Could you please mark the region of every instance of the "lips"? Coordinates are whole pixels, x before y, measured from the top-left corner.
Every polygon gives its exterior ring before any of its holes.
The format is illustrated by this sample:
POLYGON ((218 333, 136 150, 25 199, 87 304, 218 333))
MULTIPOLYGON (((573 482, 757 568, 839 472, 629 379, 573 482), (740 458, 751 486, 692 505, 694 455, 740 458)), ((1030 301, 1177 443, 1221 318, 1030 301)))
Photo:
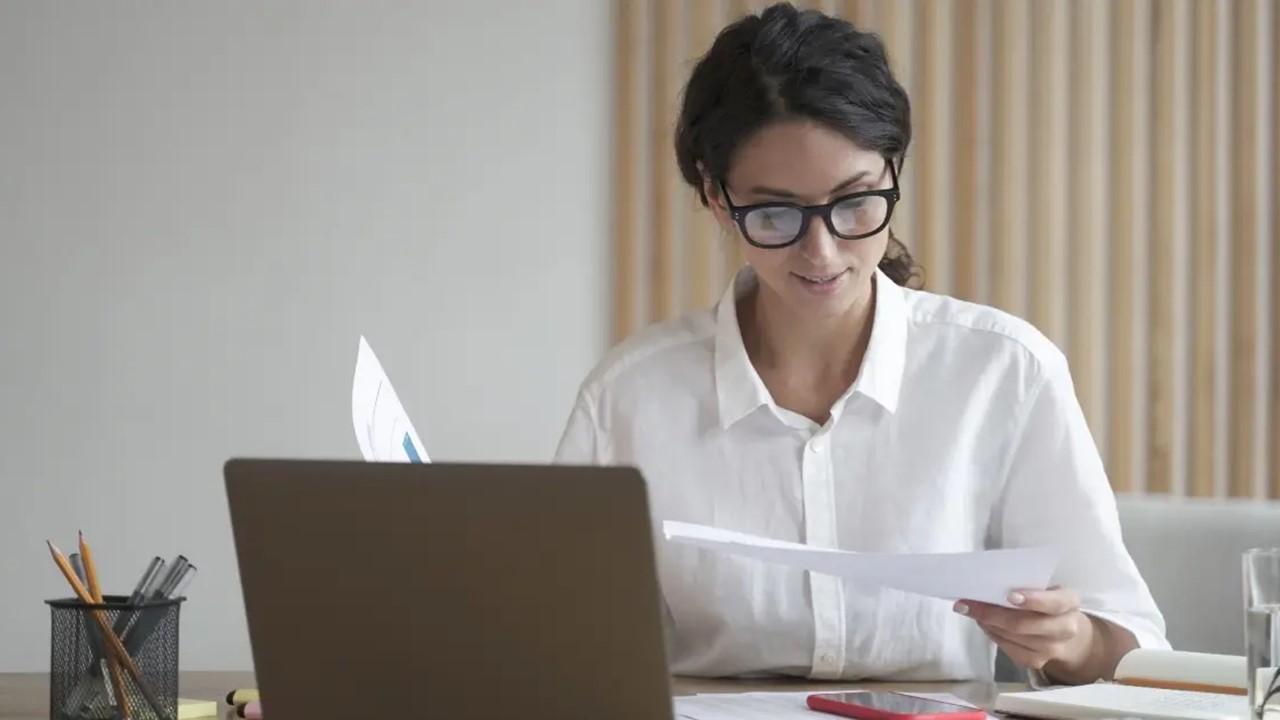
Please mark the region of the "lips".
POLYGON ((792 273, 802 280, 816 285, 827 284, 836 280, 844 274, 847 270, 842 270, 828 273, 792 273))

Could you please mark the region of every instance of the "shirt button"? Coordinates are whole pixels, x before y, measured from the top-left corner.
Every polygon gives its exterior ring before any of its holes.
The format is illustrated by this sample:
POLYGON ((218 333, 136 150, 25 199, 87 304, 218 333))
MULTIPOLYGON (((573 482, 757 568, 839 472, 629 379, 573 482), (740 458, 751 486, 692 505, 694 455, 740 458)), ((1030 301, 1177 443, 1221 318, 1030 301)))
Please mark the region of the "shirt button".
POLYGON ((808 446, 808 450, 812 453, 817 453, 822 451, 824 446, 822 440, 812 440, 808 446))

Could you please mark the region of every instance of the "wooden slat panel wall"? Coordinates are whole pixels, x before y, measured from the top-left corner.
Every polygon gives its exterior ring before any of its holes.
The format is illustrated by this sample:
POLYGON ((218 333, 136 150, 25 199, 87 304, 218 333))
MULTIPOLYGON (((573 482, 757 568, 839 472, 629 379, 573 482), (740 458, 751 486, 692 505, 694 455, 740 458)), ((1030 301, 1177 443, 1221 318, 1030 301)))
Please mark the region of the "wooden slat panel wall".
MULTIPOLYGON (((892 227, 924 266, 927 289, 994 305, 1031 321, 1067 353, 1082 406, 1118 490, 1197 495, 1280 496, 1280 219, 1280 94, 1278 90, 1280 15, 1274 0, 803 0, 802 6, 840 15, 884 38, 897 77, 912 96, 915 139, 901 180, 904 194, 892 227)), ((736 239, 725 237, 677 175, 671 145, 679 89, 722 25, 766 6, 764 0, 616 0, 614 336, 714 301, 742 260, 736 239)))
POLYGON ((1267 78, 1272 83, 1271 140, 1268 154, 1272 159, 1271 179, 1272 185, 1272 199, 1270 203, 1270 246, 1272 254, 1271 271, 1272 284, 1269 310, 1271 320, 1270 367, 1273 373, 1270 389, 1270 405, 1269 418, 1271 434, 1269 445, 1271 452, 1269 466, 1270 478, 1269 497, 1280 497, 1280 377, 1276 377, 1276 369, 1280 367, 1280 90, 1276 90, 1274 73, 1280 66, 1280 10, 1272 6, 1271 59, 1267 66, 1272 69, 1267 78))

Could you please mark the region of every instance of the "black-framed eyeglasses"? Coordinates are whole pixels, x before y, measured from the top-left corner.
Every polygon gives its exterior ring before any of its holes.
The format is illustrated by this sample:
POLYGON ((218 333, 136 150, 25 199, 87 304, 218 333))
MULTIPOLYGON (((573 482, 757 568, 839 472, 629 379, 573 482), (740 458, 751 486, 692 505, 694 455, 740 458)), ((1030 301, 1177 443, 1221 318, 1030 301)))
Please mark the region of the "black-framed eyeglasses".
POLYGON ((1280 668, 1273 674, 1261 701, 1253 708, 1254 711, 1253 716, 1260 717, 1264 714, 1263 712, 1269 702, 1280 693, 1280 668))
POLYGON ((738 206, 732 203, 723 178, 719 183, 727 208, 747 241, 756 247, 771 249, 786 247, 798 241, 806 233, 812 216, 821 217, 832 235, 841 239, 854 240, 872 236, 882 231, 888 224, 896 203, 901 199, 895 165, 891 159, 885 160, 892 179, 892 188, 857 192, 835 198, 826 204, 805 206, 783 202, 775 202, 738 206))

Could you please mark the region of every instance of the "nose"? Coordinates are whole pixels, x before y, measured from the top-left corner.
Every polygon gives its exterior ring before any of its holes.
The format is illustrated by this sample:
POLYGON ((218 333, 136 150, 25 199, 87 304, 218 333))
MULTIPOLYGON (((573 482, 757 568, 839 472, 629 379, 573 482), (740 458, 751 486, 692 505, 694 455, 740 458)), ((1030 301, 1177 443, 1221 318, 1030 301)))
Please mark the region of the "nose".
POLYGON ((796 246, 804 259, 817 267, 827 267, 830 260, 838 255, 839 249, 837 245, 838 239, 832 235, 823 219, 815 216, 810 218, 809 224, 796 246))

